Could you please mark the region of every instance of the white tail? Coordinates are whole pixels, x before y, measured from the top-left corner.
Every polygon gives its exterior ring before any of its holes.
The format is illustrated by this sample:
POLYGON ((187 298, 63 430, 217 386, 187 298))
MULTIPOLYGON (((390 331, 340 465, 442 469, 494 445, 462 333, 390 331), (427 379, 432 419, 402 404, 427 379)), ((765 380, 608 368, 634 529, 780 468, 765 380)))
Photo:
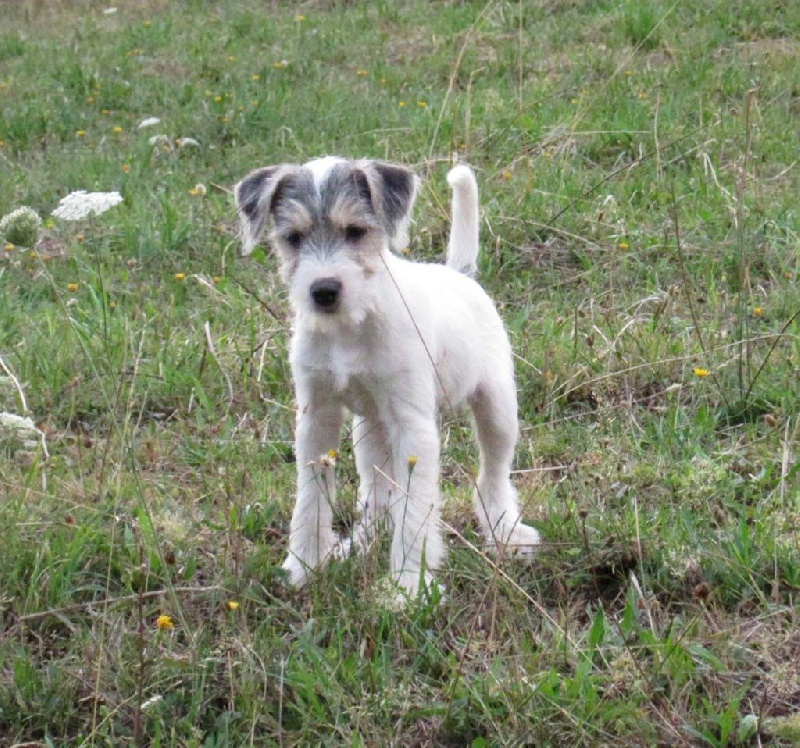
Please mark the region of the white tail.
POLYGON ((447 178, 452 190, 452 212, 450 237, 446 265, 468 276, 474 276, 477 270, 477 258, 479 250, 479 207, 478 186, 473 172, 470 167, 460 164, 449 171, 447 178))

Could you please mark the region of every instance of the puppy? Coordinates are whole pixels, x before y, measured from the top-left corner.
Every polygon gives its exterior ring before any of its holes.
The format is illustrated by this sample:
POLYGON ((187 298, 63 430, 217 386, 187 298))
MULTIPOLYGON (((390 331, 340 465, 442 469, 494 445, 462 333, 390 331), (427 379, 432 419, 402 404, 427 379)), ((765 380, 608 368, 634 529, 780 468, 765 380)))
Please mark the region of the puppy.
POLYGON ((358 547, 370 542, 381 519, 388 518, 392 533, 390 565, 392 577, 411 598, 430 583, 445 554, 440 518, 438 409, 467 403, 472 410, 481 456, 473 506, 486 542, 497 549, 529 553, 539 541, 538 531, 522 522, 510 472, 518 431, 516 390, 511 349, 503 324, 490 298, 473 279, 479 247, 478 189, 472 170, 461 164, 447 174, 453 194, 451 231, 446 265, 410 262, 392 253, 406 246, 408 225, 419 182, 413 172, 403 166, 369 160, 353 161, 327 156, 302 165, 286 164, 256 169, 235 186, 235 195, 242 222, 243 254, 249 254, 266 232, 279 259, 295 317, 290 359, 296 391, 297 498, 291 522, 288 555, 283 565, 297 587, 334 553, 346 551, 351 541, 337 539, 332 527, 335 492, 333 463, 347 411, 353 414, 354 451, 360 482, 358 505, 360 517, 351 539, 358 547))

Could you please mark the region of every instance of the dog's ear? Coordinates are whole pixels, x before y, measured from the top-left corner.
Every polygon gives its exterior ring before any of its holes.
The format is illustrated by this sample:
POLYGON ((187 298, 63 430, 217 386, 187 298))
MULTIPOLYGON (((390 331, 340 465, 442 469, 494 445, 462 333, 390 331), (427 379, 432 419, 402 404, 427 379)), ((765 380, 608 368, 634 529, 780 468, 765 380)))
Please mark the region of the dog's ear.
POLYGON ((277 190, 282 177, 286 172, 286 166, 279 165, 257 169, 251 172, 234 187, 234 193, 240 216, 242 231, 242 254, 246 256, 258 245, 270 214, 273 208, 277 190))
POLYGON ((390 249, 397 251, 404 249, 408 241, 408 227, 418 188, 419 180, 415 173, 403 166, 370 160, 359 162, 358 166, 367 177, 373 207, 388 236, 390 249))

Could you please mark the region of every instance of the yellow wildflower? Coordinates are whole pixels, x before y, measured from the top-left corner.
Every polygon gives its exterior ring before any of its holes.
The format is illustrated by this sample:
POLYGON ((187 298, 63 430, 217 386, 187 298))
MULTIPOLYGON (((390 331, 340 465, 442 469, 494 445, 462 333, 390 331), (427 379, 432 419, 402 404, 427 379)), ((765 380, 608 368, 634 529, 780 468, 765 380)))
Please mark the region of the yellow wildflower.
POLYGON ((159 630, 167 630, 174 629, 174 623, 172 619, 169 615, 160 615, 156 621, 156 625, 159 630))
POLYGON ((625 250, 629 249, 629 243, 625 241, 620 241, 617 246, 617 248, 624 251, 625 250))
POLYGON ((231 600, 227 602, 227 607, 229 611, 233 612, 237 611, 240 606, 240 605, 239 601, 231 600))
POLYGON ((71 293, 75 293, 77 292, 79 287, 78 283, 69 283, 67 286, 67 290, 71 293))
POLYGON ((120 126, 114 126, 112 129, 112 131, 116 134, 120 134, 123 132, 123 128, 120 126))
POLYGON ((412 455, 408 457, 407 463, 409 471, 413 470, 416 465, 418 461, 418 457, 416 455, 412 455))
POLYGON ((759 306, 758 306, 753 309, 753 313, 755 317, 762 317, 764 312, 763 307, 759 306))
POLYGON ((705 378, 709 376, 710 372, 709 370, 701 367, 695 367, 693 370, 694 375, 699 378, 705 378))
POLYGON ((80 138, 80 137, 84 137, 86 135, 86 131, 81 129, 81 130, 76 131, 76 136, 80 138))
POLYGON ((179 282, 183 281, 186 277, 185 273, 175 273, 174 275, 174 279, 179 282))

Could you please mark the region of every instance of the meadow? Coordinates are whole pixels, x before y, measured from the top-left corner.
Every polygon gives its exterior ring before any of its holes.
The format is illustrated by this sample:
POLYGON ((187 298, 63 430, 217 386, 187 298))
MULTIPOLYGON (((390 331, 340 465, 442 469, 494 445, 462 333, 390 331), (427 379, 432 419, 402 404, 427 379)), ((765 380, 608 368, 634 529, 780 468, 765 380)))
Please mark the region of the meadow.
MULTIPOLYGON (((0 746, 788 746, 800 744, 800 486, 798 474, 800 331, 800 4, 791 0, 446 0, 356 1, 164 0, 0 0, 0 216, 29 205, 44 219, 35 247, 0 241, 0 446, 0 746), (480 280, 496 301, 515 348, 522 432, 514 474, 526 517, 546 539, 533 561, 483 555, 469 509, 478 458, 464 413, 443 413, 442 482, 450 557, 439 575, 447 593, 398 610, 386 600, 386 550, 329 565, 300 593, 288 588, 280 568, 294 493, 292 385, 286 357, 292 319, 272 255, 264 249, 241 259, 231 186, 254 167, 333 153, 411 164, 423 179, 407 254, 422 261, 441 262, 449 226, 448 168, 456 158, 474 165, 483 209, 480 280), (51 215, 63 197, 76 190, 119 192, 123 201, 102 214, 72 222, 51 215)), ((346 534, 353 521, 356 469, 346 440, 336 465, 341 501, 336 524, 346 534)))

